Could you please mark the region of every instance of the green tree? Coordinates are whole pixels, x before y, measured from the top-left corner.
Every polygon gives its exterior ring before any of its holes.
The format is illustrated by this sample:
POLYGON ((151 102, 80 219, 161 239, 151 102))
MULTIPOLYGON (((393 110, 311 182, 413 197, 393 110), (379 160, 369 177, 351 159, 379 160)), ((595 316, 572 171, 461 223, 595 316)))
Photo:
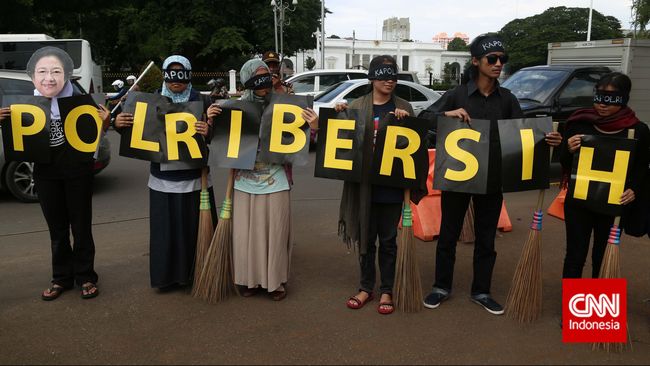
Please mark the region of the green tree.
POLYGON ((448 43, 447 48, 448 51, 468 51, 469 49, 468 45, 467 44, 462 38, 456 37, 455 37, 448 43))
POLYGON ((646 38, 650 37, 650 32, 646 29, 650 21, 650 0, 633 0, 632 7, 633 16, 633 20, 632 25, 633 25, 636 36, 646 38))
POLYGON ((309 56, 308 56, 305 61, 305 66, 308 70, 312 70, 315 66, 316 64, 316 60, 313 58, 309 56))
MULTIPOLYGON (((511 60, 507 63, 508 72, 512 73, 523 67, 545 64, 547 60, 547 44, 553 42, 580 41, 586 40, 588 16, 589 8, 568 8, 563 6, 550 8, 540 14, 522 19, 516 19, 506 24, 499 32, 505 43, 511 60)), ((619 38, 623 36, 620 23, 614 16, 606 16, 595 10, 593 10, 591 40, 619 38)))
MULTIPOLYGON (((85 38, 92 44, 94 59, 104 66, 104 71, 138 70, 151 59, 159 65, 167 55, 176 53, 186 55, 192 62, 193 68, 198 71, 238 69, 244 61, 252 56, 274 48, 273 12, 268 3, 255 0, 103 0, 70 0, 62 1, 40 0, 4 0, 0 14, 0 33, 45 33, 56 38, 85 38)), ((301 0, 296 6, 294 11, 284 13, 288 23, 284 27, 284 51, 288 56, 301 49, 311 49, 316 42, 313 34, 320 24, 320 0, 301 0)))

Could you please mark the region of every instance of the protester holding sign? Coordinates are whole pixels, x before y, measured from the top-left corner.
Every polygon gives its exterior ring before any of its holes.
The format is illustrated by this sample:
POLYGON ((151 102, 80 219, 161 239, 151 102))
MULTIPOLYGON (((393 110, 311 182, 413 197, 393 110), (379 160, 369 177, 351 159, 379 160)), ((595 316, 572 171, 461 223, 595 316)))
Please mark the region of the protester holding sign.
MULTIPOLYGON (((470 125, 472 118, 490 120, 490 133, 489 166, 486 194, 474 194, 443 191, 441 197, 442 222, 436 252, 436 272, 433 290, 424 300, 425 306, 429 308, 437 308, 451 293, 455 260, 456 246, 470 199, 473 201, 475 220, 475 243, 473 264, 474 274, 471 290, 471 299, 491 313, 498 315, 503 314, 503 307, 490 296, 492 274, 496 258, 494 243, 498 221, 502 206, 500 150, 497 120, 502 119, 522 118, 523 115, 516 97, 512 95, 508 89, 501 88, 497 80, 508 57, 502 40, 494 34, 484 34, 477 37, 470 45, 472 64, 469 81, 447 92, 426 111, 436 123, 439 116, 458 118, 470 125)), ((562 139, 556 132, 546 136, 548 144, 558 145, 562 139)))
MULTIPOLYGON (((278 301, 286 297, 286 284, 288 280, 291 249, 291 214, 290 205, 291 171, 289 165, 270 164, 256 160, 253 170, 236 170, 235 175, 233 207, 233 259, 235 283, 243 288, 240 293, 246 297, 254 295, 261 289, 265 290, 273 300, 278 301)), ((261 59, 251 59, 243 65, 240 74, 240 78, 246 89, 241 98, 244 101, 268 104, 271 95, 272 79, 268 66, 261 59)), ((312 109, 307 108, 302 111, 302 117, 313 128, 317 128, 318 117, 312 109)))
MULTIPOLYGON (((202 168, 175 170, 179 166, 164 162, 158 163, 152 161, 148 185, 150 192, 150 268, 151 286, 163 290, 190 284, 192 280, 198 231, 199 210, 202 168)), ((211 104, 209 97, 201 95, 199 91, 192 88, 191 79, 192 71, 190 61, 183 56, 171 55, 163 63, 164 80, 160 94, 168 98, 174 103, 201 102, 209 121, 221 112, 220 106, 211 104)), ((133 113, 121 113, 116 117, 115 125, 118 130, 133 126, 133 113)), ((197 121, 194 126, 199 134, 205 137, 209 136, 210 129, 209 122, 197 121)), ((212 186, 209 190, 213 221, 217 219, 212 186)), ((208 174, 208 183, 212 180, 208 174)))
MULTIPOLYGON (((359 309, 373 298, 376 273, 375 259, 377 251, 376 242, 379 238, 378 259, 380 274, 380 304, 377 311, 382 314, 390 314, 395 310, 392 299, 397 249, 397 230, 404 198, 403 189, 378 185, 372 185, 370 181, 375 140, 378 130, 386 127, 388 114, 393 114, 399 119, 413 114, 413 109, 407 101, 395 96, 395 90, 397 83, 397 65, 394 57, 383 55, 372 59, 370 63, 368 77, 371 82, 368 93, 352 102, 348 108, 358 109, 363 116, 362 120, 365 125, 365 131, 363 149, 361 183, 345 181, 341 200, 339 222, 339 235, 350 246, 358 246, 361 274, 359 293, 349 298, 346 304, 350 309, 359 309)), ((348 105, 338 105, 337 110, 346 109, 348 105)))
MULTIPOLYGON (((27 64, 27 72, 34 84, 34 95, 46 97, 51 100, 49 135, 50 163, 34 163, 34 181, 43 213, 48 225, 51 240, 53 277, 51 287, 41 294, 43 300, 53 300, 59 297, 64 291, 73 287, 75 283, 81 287, 81 296, 85 299, 96 297, 99 293, 96 285, 98 276, 94 269, 95 248, 92 233, 93 161, 78 162, 70 157, 74 149, 67 142, 64 132, 64 125, 59 108, 58 98, 71 97, 74 93, 70 78, 74 68, 72 59, 65 51, 55 47, 43 47, 34 52, 27 64), (72 231, 74 245, 70 241, 70 231, 72 231)), ((101 104, 98 111, 105 130, 110 121, 109 111, 101 104)), ((3 108, 0 112, 0 123, 10 115, 10 108, 3 108)))
MULTIPOLYGON (((633 129, 637 143, 633 158, 633 165, 627 166, 627 180, 624 191, 620 197, 620 205, 627 205, 634 201, 642 188, 642 182, 648 166, 648 152, 650 137, 648 126, 637 118, 634 111, 627 106, 631 88, 631 79, 624 74, 615 72, 603 76, 595 85, 593 108, 577 110, 568 118, 565 130, 565 141, 561 147, 561 161, 564 173, 562 184, 567 185, 569 193, 574 192, 575 184, 574 179, 569 179, 574 167, 574 156, 580 151, 583 138, 589 135, 627 138, 627 129, 633 129)), ((592 253, 592 278, 598 278, 611 226, 615 217, 584 206, 580 200, 575 198, 572 194, 567 194, 564 205, 566 236, 566 252, 563 269, 563 278, 581 278, 585 261, 588 253, 592 234, 594 238, 592 253)), ((594 156, 594 165, 598 164, 594 156)), ((612 189, 610 184, 606 189, 612 189)))

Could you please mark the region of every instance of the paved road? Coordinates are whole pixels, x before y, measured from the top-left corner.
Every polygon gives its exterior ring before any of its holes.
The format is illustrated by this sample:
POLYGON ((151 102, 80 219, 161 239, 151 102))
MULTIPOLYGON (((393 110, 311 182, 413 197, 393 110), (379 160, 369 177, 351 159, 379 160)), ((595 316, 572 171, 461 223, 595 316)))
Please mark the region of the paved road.
MULTIPOLYGON (((564 225, 553 217, 544 219, 544 316, 537 323, 524 327, 507 318, 492 316, 468 300, 471 277, 472 245, 458 244, 454 296, 439 308, 415 314, 396 313, 387 317, 376 313, 376 302, 356 312, 345 308, 345 299, 354 293, 358 279, 357 258, 337 239, 336 228, 341 182, 313 178, 313 165, 295 169, 295 186, 292 195, 295 244, 288 298, 276 303, 266 297, 234 298, 216 305, 207 304, 182 291, 161 294, 149 288, 148 257, 148 163, 117 156, 118 136, 110 131, 114 157, 108 169, 97 176, 94 203, 94 235, 97 247, 96 268, 100 276, 101 296, 90 301, 80 300, 78 291, 70 291, 52 303, 40 301, 39 294, 48 285, 50 255, 47 229, 38 204, 20 204, 4 193, 0 194, 0 364, 49 364, 320 363, 336 364, 421 363, 553 363, 646 364, 650 362, 650 276, 648 269, 650 240, 623 237, 622 268, 628 279, 628 319, 634 350, 619 355, 591 351, 590 345, 562 344, 559 324, 564 225)), ((521 247, 526 239, 536 192, 505 195, 514 231, 497 235, 498 258, 493 280, 493 295, 504 303, 521 247)), ((417 242, 425 293, 432 284, 435 242, 417 242)), ((212 172, 218 202, 222 201, 225 182, 224 170, 212 172)))

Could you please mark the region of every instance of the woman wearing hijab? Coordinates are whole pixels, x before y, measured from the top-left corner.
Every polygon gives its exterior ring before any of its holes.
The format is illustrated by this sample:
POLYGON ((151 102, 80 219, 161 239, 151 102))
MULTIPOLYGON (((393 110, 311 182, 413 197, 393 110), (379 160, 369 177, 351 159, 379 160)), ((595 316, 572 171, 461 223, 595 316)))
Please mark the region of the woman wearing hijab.
MULTIPOLYGON (((596 83, 593 108, 577 110, 567 120, 561 151, 561 163, 564 171, 563 184, 568 184, 571 192, 573 182, 568 178, 572 169, 573 157, 581 145, 581 138, 586 135, 595 135, 627 138, 627 129, 634 129, 634 135, 637 142, 633 166, 628 167, 628 177, 625 190, 620 198, 620 204, 627 205, 634 201, 641 188, 641 184, 648 165, 648 152, 650 133, 648 126, 637 118, 634 111, 627 106, 631 85, 629 77, 616 71, 604 76, 596 83)), ((591 238, 593 231, 592 266, 592 277, 598 279, 610 230, 615 217, 598 213, 584 207, 575 199, 567 195, 564 205, 566 236, 566 252, 563 270, 563 278, 581 278, 585 261, 589 250, 591 238)))
MULTIPOLYGON (((233 259, 236 284, 243 288, 240 292, 245 297, 252 296, 261 290, 265 290, 273 300, 278 301, 286 297, 286 284, 288 280, 291 251, 291 235, 290 194, 291 184, 290 167, 256 161, 253 170, 239 170, 235 172, 233 207, 233 259)), ((241 99, 245 101, 267 104, 272 89, 272 77, 268 67, 261 59, 251 59, 243 65, 239 77, 246 88, 241 99)), ((318 117, 312 109, 303 109, 302 117, 313 128, 317 128, 318 117)))
MULTIPOLYGON (((34 52, 27 65, 27 73, 31 78, 35 87, 34 95, 51 99, 50 149, 52 158, 50 163, 34 163, 34 180, 40 204, 50 232, 52 257, 52 274, 51 286, 41 294, 42 300, 49 301, 58 298, 64 291, 73 287, 75 283, 81 287, 81 297, 85 299, 96 297, 99 293, 97 286, 98 276, 94 269, 95 248, 92 233, 93 162, 71 162, 68 158, 72 148, 67 144, 57 99, 75 95, 70 79, 73 71, 73 61, 65 51, 55 47, 43 47, 34 52), (70 241, 70 230, 74 240, 74 246, 70 241)), ((109 111, 100 104, 98 111, 104 124, 102 129, 107 130, 110 120, 109 111)), ((3 108, 0 112, 0 122, 9 116, 11 108, 3 108)))
MULTIPOLYGON (((151 287, 163 290, 192 284, 195 254, 198 231, 200 193, 202 169, 174 170, 161 169, 161 163, 152 162, 148 184, 150 192, 150 267, 151 287)), ((202 96, 199 91, 192 88, 191 79, 191 64, 187 58, 177 55, 172 55, 163 62, 164 80, 160 94, 168 98, 174 103, 202 101, 209 121, 221 112, 219 106, 211 104, 209 98, 202 96)), ((115 125, 118 129, 133 126, 133 115, 129 113, 121 113, 116 117, 115 125)), ((197 132, 207 138, 210 128, 209 122, 197 121, 195 125, 197 132)), ((211 179, 208 174, 210 201, 215 202, 211 184, 211 179)), ((214 203, 211 203, 213 221, 217 217, 214 203)))

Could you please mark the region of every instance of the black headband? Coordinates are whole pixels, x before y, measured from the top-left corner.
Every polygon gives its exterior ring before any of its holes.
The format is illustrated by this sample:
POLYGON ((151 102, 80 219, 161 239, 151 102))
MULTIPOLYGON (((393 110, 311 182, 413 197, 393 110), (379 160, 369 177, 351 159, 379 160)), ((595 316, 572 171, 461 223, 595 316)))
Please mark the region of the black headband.
POLYGON ((471 56, 476 57, 480 57, 486 54, 493 52, 505 52, 505 48, 503 42, 499 37, 495 36, 491 36, 483 39, 477 42, 473 42, 470 48, 471 56))
POLYGON ((380 64, 375 67, 369 69, 368 74, 368 80, 397 80, 397 76, 398 72, 397 70, 397 66, 393 64, 380 64))
POLYGON ((617 105, 622 106, 626 106, 629 100, 629 96, 621 92, 617 91, 610 91, 596 90, 593 99, 594 104, 617 105))
POLYGON ((166 82, 189 83, 191 80, 191 70, 186 70, 182 69, 180 70, 168 69, 164 69, 163 72, 164 81, 166 82))
POLYGON ((252 77, 244 83, 245 88, 255 90, 265 89, 272 88, 273 84, 270 73, 266 73, 264 74, 256 75, 252 77))

